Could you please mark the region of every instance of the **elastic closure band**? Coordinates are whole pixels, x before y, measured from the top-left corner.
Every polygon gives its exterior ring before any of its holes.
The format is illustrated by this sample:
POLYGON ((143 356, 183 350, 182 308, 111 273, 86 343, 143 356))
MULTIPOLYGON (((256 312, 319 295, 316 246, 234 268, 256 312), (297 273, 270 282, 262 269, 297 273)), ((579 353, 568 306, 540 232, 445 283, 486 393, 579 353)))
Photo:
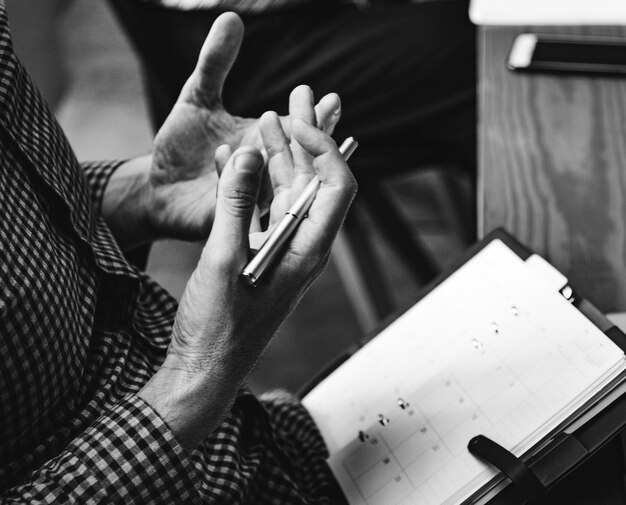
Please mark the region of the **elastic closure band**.
POLYGON ((545 495, 546 489, 536 475, 530 470, 526 464, 507 450, 492 440, 482 435, 478 435, 470 440, 468 444, 468 450, 475 456, 493 465, 505 474, 512 482, 521 495, 523 495, 529 502, 534 503, 545 495))

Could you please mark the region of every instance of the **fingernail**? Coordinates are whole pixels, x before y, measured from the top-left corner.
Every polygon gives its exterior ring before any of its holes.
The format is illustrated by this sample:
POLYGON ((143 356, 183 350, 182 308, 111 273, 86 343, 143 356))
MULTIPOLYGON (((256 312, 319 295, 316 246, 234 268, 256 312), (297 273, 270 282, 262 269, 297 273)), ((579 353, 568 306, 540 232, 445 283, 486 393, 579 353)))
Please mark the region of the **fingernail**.
POLYGON ((333 112, 333 116, 339 116, 341 113, 341 108, 339 105, 333 112))
POLYGON ((234 163, 235 169, 238 171, 252 173, 256 173, 262 164, 262 158, 258 155, 250 153, 241 153, 235 158, 234 163))

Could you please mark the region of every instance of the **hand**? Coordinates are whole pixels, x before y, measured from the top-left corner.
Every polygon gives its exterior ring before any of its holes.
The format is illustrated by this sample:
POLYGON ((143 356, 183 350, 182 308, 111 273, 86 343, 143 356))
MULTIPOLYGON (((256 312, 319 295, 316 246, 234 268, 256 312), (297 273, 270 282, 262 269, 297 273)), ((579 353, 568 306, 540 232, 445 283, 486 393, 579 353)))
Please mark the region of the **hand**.
POLYGON ((270 222, 276 223, 316 172, 321 181, 320 188, 305 220, 300 224, 281 260, 268 271, 259 287, 251 289, 240 275, 250 256, 250 241, 261 237, 256 233, 249 235, 262 176, 262 155, 253 147, 241 147, 230 156, 223 169, 218 188, 215 222, 196 270, 193 274, 182 297, 165 363, 139 394, 163 417, 184 447, 191 450, 219 424, 228 411, 241 384, 277 329, 295 306, 327 261, 332 243, 356 190, 354 178, 332 139, 310 124, 313 111, 310 89, 301 86, 292 93, 290 111, 293 119, 291 144, 274 112, 261 117, 261 132, 269 160, 268 168, 276 197, 270 209, 270 222))
MULTIPOLYGON (((237 56, 243 35, 243 25, 239 17, 232 12, 219 16, 213 25, 201 51, 197 67, 185 85, 175 106, 156 137, 148 183, 147 224, 158 236, 192 240, 203 239, 207 237, 213 223, 217 177, 215 170, 214 154, 218 145, 225 144, 234 149, 241 145, 251 145, 261 149, 262 145, 259 133, 257 120, 232 116, 224 108, 222 102, 222 91, 225 80, 237 56)), ((330 94, 321 99, 316 109, 319 123, 326 131, 332 131, 340 115, 340 103, 336 94, 330 94)), ((289 119, 284 118, 284 126, 289 129, 289 119)), ((262 203, 272 196, 267 194, 262 203)))
MULTIPOLYGON (((109 180, 102 206, 102 214, 118 243, 124 250, 161 238, 176 238, 188 240, 198 240, 207 238, 213 223, 216 201, 217 174, 215 168, 214 154, 218 146, 225 144, 233 150, 243 144, 263 148, 258 126, 258 120, 233 116, 224 109, 221 98, 224 82, 236 58, 243 35, 243 24, 235 13, 225 13, 216 19, 202 48, 197 66, 185 85, 175 106, 156 136, 152 154, 134 159, 118 168, 109 180)), ((315 108, 317 125, 330 134, 340 118, 340 98, 334 93, 323 97, 315 108)), ((260 204, 263 208, 271 198, 271 190, 265 192, 260 204)), ((281 119, 284 129, 289 133, 290 121, 289 117, 281 119)))

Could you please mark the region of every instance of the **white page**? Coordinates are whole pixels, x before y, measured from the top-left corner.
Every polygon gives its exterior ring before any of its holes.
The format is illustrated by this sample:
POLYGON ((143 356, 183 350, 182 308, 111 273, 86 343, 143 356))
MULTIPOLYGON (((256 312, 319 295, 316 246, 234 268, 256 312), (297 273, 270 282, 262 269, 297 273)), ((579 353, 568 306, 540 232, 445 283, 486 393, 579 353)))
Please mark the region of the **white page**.
POLYGON ((581 406, 573 401, 591 385, 609 381, 624 363, 624 353, 556 291, 549 291, 533 269, 497 239, 490 244, 352 357, 306 397, 304 403, 316 421, 332 455, 329 462, 351 504, 370 505, 458 504, 496 474, 470 455, 465 446, 476 434, 484 434, 520 456, 581 406))
POLYGON ((618 25, 626 24, 626 0, 478 0, 472 0, 470 6, 470 18, 475 24, 484 25, 618 25))

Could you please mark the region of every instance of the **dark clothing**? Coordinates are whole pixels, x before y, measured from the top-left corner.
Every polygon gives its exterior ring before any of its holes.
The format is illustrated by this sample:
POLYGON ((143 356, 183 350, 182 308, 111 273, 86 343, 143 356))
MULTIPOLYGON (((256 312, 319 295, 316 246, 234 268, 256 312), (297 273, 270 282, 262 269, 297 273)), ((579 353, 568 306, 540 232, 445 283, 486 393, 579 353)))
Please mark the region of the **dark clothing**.
MULTIPOLYGON (((241 52, 225 85, 224 100, 227 111, 242 116, 257 117, 268 109, 286 114, 287 98, 294 87, 300 84, 309 84, 318 98, 329 92, 337 92, 343 101, 343 115, 334 135, 339 140, 352 135, 361 143, 350 163, 357 177, 386 175, 396 171, 414 168, 424 163, 453 163, 473 172, 476 162, 476 110, 475 29, 468 20, 467 1, 395 2, 373 2, 373 6, 362 10, 335 0, 318 0, 307 5, 251 15, 241 14, 246 30, 241 52)), ((138 51, 144 66, 155 127, 162 123, 173 105, 183 84, 194 68, 200 48, 218 12, 206 10, 183 11, 159 7, 158 1, 110 0, 138 51)))
POLYGON ((189 456, 152 408, 135 395, 163 363, 177 304, 164 290, 127 263, 99 213, 106 183, 120 162, 79 165, 61 131, 12 51, 5 10, 0 4, 0 231, 0 503, 158 504, 327 503, 334 481, 325 461, 326 449, 315 425, 298 401, 285 393, 276 393, 260 402, 247 392, 240 395, 227 419, 189 456))

